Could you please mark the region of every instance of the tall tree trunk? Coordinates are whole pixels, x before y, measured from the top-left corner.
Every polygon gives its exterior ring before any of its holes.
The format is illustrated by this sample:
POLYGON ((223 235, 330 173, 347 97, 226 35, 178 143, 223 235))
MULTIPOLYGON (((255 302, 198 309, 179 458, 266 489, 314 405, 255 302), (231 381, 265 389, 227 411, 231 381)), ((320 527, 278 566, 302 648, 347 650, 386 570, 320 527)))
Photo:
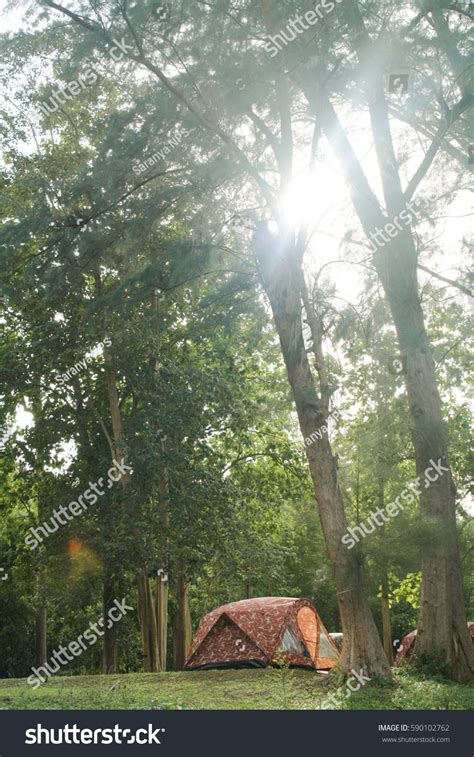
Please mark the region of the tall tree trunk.
POLYGON ((110 628, 108 627, 109 611, 114 605, 114 601, 116 598, 115 581, 113 577, 110 573, 106 572, 103 585, 103 617, 104 621, 103 626, 104 633, 103 650, 103 671, 105 674, 118 673, 118 667, 117 638, 116 624, 112 623, 110 628))
MULTIPOLYGON (((106 386, 112 429, 112 438, 110 437, 105 424, 100 418, 101 427, 109 446, 112 460, 127 465, 128 461, 127 449, 117 385, 117 376, 112 354, 107 344, 107 318, 104 314, 101 325, 102 331, 106 386)), ((117 631, 115 622, 108 629, 107 614, 115 599, 116 580, 121 562, 115 545, 111 545, 104 580, 104 633, 103 666, 105 674, 117 672, 118 651, 117 646, 117 631)), ((130 484, 130 473, 127 469, 120 477, 120 486, 123 493, 121 508, 117 515, 118 519, 122 517, 130 484)), ((99 300, 103 295, 103 284, 99 269, 94 274, 96 296, 99 300)))
MULTIPOLYGON (((167 661, 168 613, 169 590, 168 573, 168 540, 170 495, 169 486, 169 478, 165 460, 166 442, 166 435, 158 419, 157 426, 157 432, 159 452, 158 453, 161 457, 159 468, 158 497, 160 531, 158 537, 160 566, 157 574, 156 597, 156 618, 158 645, 162 670, 166 671, 167 661)), ((160 303, 158 290, 154 289, 152 296, 153 325, 156 333, 156 340, 155 344, 156 354, 152 357, 150 362, 155 382, 158 383, 160 371, 159 350, 158 336, 160 332, 160 303)))
POLYGON ((151 672, 151 652, 149 644, 148 627, 147 623, 146 610, 147 601, 146 596, 146 588, 144 582, 143 574, 138 577, 137 586, 138 584, 138 614, 142 641, 143 663, 144 672, 151 672))
POLYGON ((382 616, 383 636, 383 641, 384 649, 390 666, 393 666, 393 653, 392 636, 388 588, 388 578, 386 570, 382 578, 381 595, 382 616))
MULTIPOLYGON (((168 609, 169 593, 168 568, 168 538, 169 516, 169 482, 166 466, 162 465, 160 473, 159 486, 159 519, 160 527, 159 542, 160 568, 157 576, 156 595, 156 616, 158 643, 162 670, 165 671, 167 666, 168 609)), ((162 452, 164 452, 164 439, 161 440, 162 452)))
POLYGON ((317 394, 305 347, 302 326, 301 271, 297 247, 292 236, 283 229, 275 240, 264 224, 260 224, 254 236, 254 245, 263 285, 269 299, 296 407, 311 475, 327 549, 335 581, 343 631, 342 665, 345 672, 364 669, 368 675, 390 675, 390 670, 369 605, 363 584, 362 565, 357 552, 348 550, 341 541, 347 529, 343 502, 338 482, 337 464, 332 452, 327 434, 315 435, 327 421, 327 413, 317 394))
POLYGON ((192 641, 192 625, 189 604, 189 591, 185 573, 185 567, 181 560, 177 560, 176 594, 177 608, 174 621, 173 648, 173 654, 174 658, 173 663, 175 671, 182 670, 192 641))
POLYGON ((156 615, 157 639, 162 671, 166 671, 167 661, 167 644, 168 622, 168 605, 169 585, 167 575, 160 574, 157 576, 156 591, 156 615))
POLYGON ((155 609, 151 588, 150 581, 146 571, 143 571, 138 579, 139 611, 139 617, 141 630, 144 665, 145 672, 159 672, 161 669, 157 630, 157 625, 155 609))
MULTIPOLYGON (((36 593, 35 602, 36 606, 35 613, 35 667, 43 666, 47 659, 47 612, 45 599, 44 572, 40 564, 37 566, 36 583, 36 593)), ((39 514, 41 517, 42 511, 41 502, 39 505, 39 514)))
MULTIPOLYGON (((35 567, 35 667, 43 666, 47 660, 47 618, 46 595, 46 586, 48 558, 48 547, 43 553, 38 551, 33 559, 35 567)), ((30 390, 31 402, 35 424, 35 428, 41 428, 43 421, 43 409, 39 385, 33 385, 30 390)), ((44 472, 46 461, 44 448, 39 448, 28 462, 37 471, 39 476, 44 472)), ((46 507, 43 497, 38 497, 38 521, 43 522, 46 517, 46 507)))
MULTIPOLYGON (((385 524, 381 528, 382 554, 382 568, 381 591, 382 627, 382 637, 384 649, 390 666, 393 666, 393 653, 392 636, 390 614, 389 593, 388 561, 386 556, 388 552, 386 543, 385 524)), ((385 506, 385 482, 379 475, 379 493, 378 500, 379 508, 383 510, 385 506)))
POLYGON ((425 472, 435 464, 441 464, 440 476, 427 487, 422 483, 420 498, 424 524, 429 533, 422 546, 422 581, 420 615, 415 650, 417 656, 435 659, 459 681, 470 681, 474 675, 474 656, 464 606, 462 571, 457 534, 455 504, 455 489, 448 459, 446 432, 442 416, 442 408, 435 375, 435 367, 425 327, 421 305, 417 291, 416 272, 412 270, 411 286, 407 287, 404 276, 385 257, 379 266, 397 331, 401 353, 406 359, 406 372, 405 376, 416 458, 416 472, 421 482, 425 482, 425 472))
POLYGON ((35 665, 37 668, 44 665, 47 660, 47 611, 45 606, 43 605, 37 607, 35 615, 35 665))

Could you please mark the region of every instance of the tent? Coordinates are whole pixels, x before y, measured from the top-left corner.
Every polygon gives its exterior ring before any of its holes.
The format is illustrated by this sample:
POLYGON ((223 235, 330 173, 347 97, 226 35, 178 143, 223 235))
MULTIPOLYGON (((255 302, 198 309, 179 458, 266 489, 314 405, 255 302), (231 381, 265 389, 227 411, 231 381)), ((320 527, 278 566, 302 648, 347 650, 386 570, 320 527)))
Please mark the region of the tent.
POLYGON ((283 660, 290 665, 322 669, 330 669, 339 661, 339 653, 310 601, 304 599, 281 597, 267 597, 238 601, 221 606, 202 618, 185 663, 184 670, 221 667, 264 667, 283 660))
MULTIPOLYGON (((397 652, 397 654, 394 662, 394 666, 399 667, 403 659, 404 660, 408 661, 412 656, 414 649, 414 644, 417 634, 417 629, 408 634, 403 638, 397 652)), ((467 624, 471 635, 471 639, 474 645, 474 622, 468 622, 467 624)))

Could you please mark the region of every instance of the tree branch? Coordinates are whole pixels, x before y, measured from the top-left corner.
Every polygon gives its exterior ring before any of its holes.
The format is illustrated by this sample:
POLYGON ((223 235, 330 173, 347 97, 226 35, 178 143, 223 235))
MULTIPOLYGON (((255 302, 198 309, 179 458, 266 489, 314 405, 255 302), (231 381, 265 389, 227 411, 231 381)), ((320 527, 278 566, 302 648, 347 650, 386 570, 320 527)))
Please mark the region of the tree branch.
POLYGON ((430 269, 418 262, 417 267, 437 279, 451 286, 456 288, 464 294, 465 294, 472 298, 474 297, 474 291, 470 289, 462 283, 454 281, 430 269))
POLYGON ((436 155, 447 132, 450 127, 462 114, 466 110, 474 103, 474 95, 467 94, 448 112, 446 121, 440 124, 428 150, 412 178, 409 182, 404 194, 405 201, 408 202, 411 198, 432 164, 436 155))
MULTIPOLYGON (((198 121, 203 128, 215 135, 234 152, 250 176, 254 179, 270 208, 275 210, 276 204, 273 189, 262 177, 241 149, 229 135, 217 125, 213 123, 196 109, 194 105, 172 82, 163 72, 160 68, 146 58, 141 46, 138 48, 138 55, 127 51, 126 56, 131 60, 143 66, 156 76, 165 87, 198 121)), ((100 31, 109 44, 116 44, 109 33, 65 8, 52 0, 43 0, 44 4, 62 13, 90 31, 100 31)))

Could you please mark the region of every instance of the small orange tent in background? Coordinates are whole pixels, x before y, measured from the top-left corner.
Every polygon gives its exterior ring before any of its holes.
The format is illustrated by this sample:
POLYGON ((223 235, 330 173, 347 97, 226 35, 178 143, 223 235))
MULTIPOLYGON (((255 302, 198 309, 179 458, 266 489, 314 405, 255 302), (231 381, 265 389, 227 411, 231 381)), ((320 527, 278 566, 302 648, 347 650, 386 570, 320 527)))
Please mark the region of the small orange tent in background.
MULTIPOLYGON (((414 644, 418 631, 414 630, 408 634, 403 638, 399 647, 397 653, 394 663, 394 667, 399 667, 403 661, 408 662, 412 657, 414 650, 414 644)), ((474 622, 468 621, 467 625, 471 635, 471 640, 474 646, 474 622)))
POLYGON ((219 667, 265 667, 282 659, 290 665, 330 670, 338 661, 340 655, 311 602, 305 599, 281 597, 267 597, 238 601, 221 606, 202 618, 185 663, 185 670, 219 667))

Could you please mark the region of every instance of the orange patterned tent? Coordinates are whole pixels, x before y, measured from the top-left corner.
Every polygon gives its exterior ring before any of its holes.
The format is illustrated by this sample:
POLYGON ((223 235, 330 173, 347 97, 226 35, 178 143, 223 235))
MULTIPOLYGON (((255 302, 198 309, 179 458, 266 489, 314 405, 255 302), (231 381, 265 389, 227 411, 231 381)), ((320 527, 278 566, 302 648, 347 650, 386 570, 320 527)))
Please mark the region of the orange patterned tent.
POLYGON ((310 601, 304 599, 281 597, 267 597, 238 601, 221 606, 202 618, 185 663, 185 669, 221 667, 264 667, 282 659, 289 664, 320 669, 330 669, 338 662, 339 653, 310 601))

